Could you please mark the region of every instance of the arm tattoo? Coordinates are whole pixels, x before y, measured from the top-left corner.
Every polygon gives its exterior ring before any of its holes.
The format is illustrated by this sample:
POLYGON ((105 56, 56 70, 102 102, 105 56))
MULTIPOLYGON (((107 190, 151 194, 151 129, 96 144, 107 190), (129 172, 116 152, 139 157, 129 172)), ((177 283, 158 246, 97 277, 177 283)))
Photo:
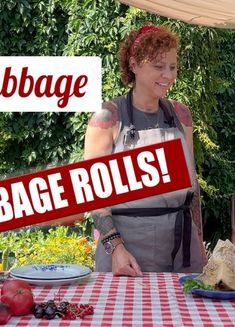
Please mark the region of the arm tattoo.
POLYGON ((112 218, 112 214, 110 208, 101 208, 103 209, 99 209, 92 211, 92 216, 94 223, 95 228, 99 230, 99 231, 102 235, 106 235, 107 234, 115 228, 112 218))
POLYGON ((185 125, 187 127, 192 127, 192 118, 191 113, 188 107, 181 103, 176 101, 173 101, 176 113, 181 123, 185 125))
POLYGON ((200 195, 200 187, 198 181, 196 181, 196 191, 195 189, 194 195, 191 206, 193 220, 197 228, 199 237, 202 239, 203 239, 203 235, 202 220, 201 210, 200 195))
POLYGON ((105 102, 102 107, 103 107, 102 110, 99 111, 93 114, 88 124, 93 127, 99 127, 103 129, 106 129, 111 128, 115 126, 119 120, 117 107, 116 104, 110 101, 109 102, 105 102))

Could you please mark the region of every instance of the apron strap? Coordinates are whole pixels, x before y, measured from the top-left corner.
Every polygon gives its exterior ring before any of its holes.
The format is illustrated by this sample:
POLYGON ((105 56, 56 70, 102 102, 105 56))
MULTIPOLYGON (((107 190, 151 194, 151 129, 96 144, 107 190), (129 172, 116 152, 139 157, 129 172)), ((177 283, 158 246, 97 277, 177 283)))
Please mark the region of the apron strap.
POLYGON ((117 215, 128 216, 137 217, 156 216, 160 216, 165 215, 171 213, 177 212, 181 210, 184 211, 188 208, 188 206, 182 205, 178 207, 166 207, 160 208, 162 207, 142 208, 124 208, 112 209, 112 215, 117 215))
POLYGON ((166 121, 165 122, 169 121, 171 125, 170 127, 176 127, 180 130, 183 135, 185 135, 185 132, 183 127, 177 115, 175 110, 174 105, 171 101, 165 98, 161 98, 160 101, 159 99, 160 105, 164 112, 166 121))
POLYGON ((175 121, 171 111, 172 107, 172 105, 170 101, 166 99, 160 99, 159 102, 162 109, 164 113, 165 121, 165 123, 169 125, 169 127, 176 127, 175 121))
POLYGON ((190 252, 191 240, 191 236, 192 220, 190 208, 190 203, 192 202, 193 196, 193 192, 188 191, 187 194, 184 205, 186 209, 180 209, 177 215, 175 223, 174 236, 175 237, 174 242, 174 247, 171 254, 172 260, 172 264, 174 264, 175 257, 179 250, 182 241, 183 263, 183 267, 189 267, 190 265, 190 260, 191 256, 190 252))
POLYGON ((127 97, 127 111, 129 120, 130 128, 130 134, 133 139, 135 138, 135 134, 136 130, 135 126, 133 124, 133 110, 132 106, 133 108, 132 102, 133 104, 132 96, 133 98, 133 91, 132 89, 128 92, 127 97))

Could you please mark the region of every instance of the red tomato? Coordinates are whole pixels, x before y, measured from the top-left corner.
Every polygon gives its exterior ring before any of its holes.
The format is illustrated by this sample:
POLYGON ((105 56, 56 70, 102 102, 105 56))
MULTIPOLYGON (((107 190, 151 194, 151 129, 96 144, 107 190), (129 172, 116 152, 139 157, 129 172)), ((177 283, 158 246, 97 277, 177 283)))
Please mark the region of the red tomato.
POLYGON ((19 288, 26 289, 30 291, 31 291, 31 287, 27 282, 20 280, 15 279, 17 280, 12 279, 14 280, 8 280, 4 281, 2 288, 2 296, 5 292, 10 291, 14 291, 19 288))
POLYGON ((30 290, 21 288, 18 288, 14 290, 5 291, 4 295, 2 295, 1 300, 4 303, 8 304, 10 307, 10 311, 12 316, 26 315, 26 314, 30 313, 32 308, 34 304, 33 294, 30 290))

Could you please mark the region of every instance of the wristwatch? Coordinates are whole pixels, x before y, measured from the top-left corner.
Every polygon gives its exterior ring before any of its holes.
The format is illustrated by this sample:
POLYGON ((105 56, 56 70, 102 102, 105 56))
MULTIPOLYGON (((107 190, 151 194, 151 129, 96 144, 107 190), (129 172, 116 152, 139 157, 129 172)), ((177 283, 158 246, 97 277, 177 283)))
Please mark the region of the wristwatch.
POLYGON ((107 254, 112 254, 115 249, 119 244, 123 244, 125 242, 121 239, 123 238, 117 237, 119 238, 116 238, 112 240, 110 240, 104 243, 104 249, 107 254))

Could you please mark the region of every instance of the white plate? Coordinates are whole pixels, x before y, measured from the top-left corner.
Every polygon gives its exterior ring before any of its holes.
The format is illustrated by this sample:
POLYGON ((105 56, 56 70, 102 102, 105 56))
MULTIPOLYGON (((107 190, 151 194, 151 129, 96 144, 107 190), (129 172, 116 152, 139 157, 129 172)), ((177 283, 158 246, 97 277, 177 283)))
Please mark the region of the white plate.
POLYGON ((33 285, 42 286, 48 286, 46 285, 54 286, 58 286, 72 284, 85 281, 90 277, 90 273, 84 276, 72 278, 52 280, 53 279, 33 279, 18 277, 12 275, 10 276, 14 278, 12 279, 16 279, 21 280, 33 285))
POLYGON ((11 269, 10 273, 14 277, 22 278, 26 279, 35 280, 56 280, 76 278, 85 276, 91 273, 91 271, 88 267, 75 264, 30 264, 32 265, 27 265, 20 267, 11 269))

